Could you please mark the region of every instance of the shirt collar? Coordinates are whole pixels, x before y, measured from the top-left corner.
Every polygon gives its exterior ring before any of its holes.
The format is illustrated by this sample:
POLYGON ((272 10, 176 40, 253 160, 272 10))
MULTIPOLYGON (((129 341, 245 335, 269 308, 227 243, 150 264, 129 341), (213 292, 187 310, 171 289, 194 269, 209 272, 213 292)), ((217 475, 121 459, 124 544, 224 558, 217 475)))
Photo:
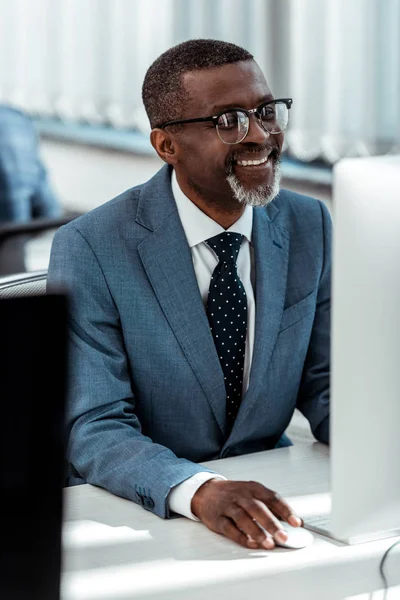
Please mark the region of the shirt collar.
POLYGON ((239 219, 230 227, 226 230, 202 211, 185 195, 179 186, 174 169, 173 168, 171 179, 172 192, 176 203, 180 219, 182 223, 187 239, 188 243, 191 248, 208 239, 225 231, 241 234, 250 242, 251 240, 253 216, 253 210, 251 206, 246 205, 243 213, 239 219))

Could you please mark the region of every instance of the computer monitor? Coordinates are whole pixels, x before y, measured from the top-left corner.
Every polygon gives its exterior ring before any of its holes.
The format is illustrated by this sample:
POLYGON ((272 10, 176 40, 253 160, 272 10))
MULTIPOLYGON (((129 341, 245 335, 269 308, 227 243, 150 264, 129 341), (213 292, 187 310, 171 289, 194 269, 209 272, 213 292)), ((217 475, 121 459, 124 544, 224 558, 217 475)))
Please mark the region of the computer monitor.
POLYGON ((0 509, 1 521, 0 544, 0 597, 9 600, 55 600, 59 598, 61 549, 62 490, 64 483, 64 405, 66 390, 66 348, 67 344, 66 323, 67 302, 65 296, 56 294, 39 296, 0 299, 0 389, 1 407, 0 430, 0 509))
POLYGON ((352 543, 400 534, 400 244, 400 156, 348 159, 340 161, 334 169, 333 204, 334 237, 333 241, 331 394, 331 465, 332 507, 329 530, 333 537, 352 543))

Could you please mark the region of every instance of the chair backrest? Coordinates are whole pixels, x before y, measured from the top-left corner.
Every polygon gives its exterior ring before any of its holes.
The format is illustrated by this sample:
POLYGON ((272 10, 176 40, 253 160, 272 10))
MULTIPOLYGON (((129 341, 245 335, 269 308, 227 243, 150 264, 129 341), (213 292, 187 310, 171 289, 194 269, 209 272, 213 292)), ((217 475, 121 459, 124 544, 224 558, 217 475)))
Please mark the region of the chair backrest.
MULTIPOLYGON (((41 237, 45 232, 54 233, 61 226, 80 216, 81 213, 72 212, 74 213, 67 213, 61 217, 55 218, 38 218, 25 222, 0 223, 0 277, 23 272, 29 272, 29 265, 27 262, 26 251, 28 250, 29 242, 41 237)), ((45 244, 44 261, 46 260, 46 255, 50 256, 51 239, 48 244, 45 244)), ((48 260, 46 262, 40 263, 47 266, 39 267, 41 269, 47 268, 48 260)))
POLYGON ((22 273, 1 278, 0 279, 0 298, 5 298, 23 296, 41 295, 46 293, 47 271, 37 271, 29 273, 22 273))

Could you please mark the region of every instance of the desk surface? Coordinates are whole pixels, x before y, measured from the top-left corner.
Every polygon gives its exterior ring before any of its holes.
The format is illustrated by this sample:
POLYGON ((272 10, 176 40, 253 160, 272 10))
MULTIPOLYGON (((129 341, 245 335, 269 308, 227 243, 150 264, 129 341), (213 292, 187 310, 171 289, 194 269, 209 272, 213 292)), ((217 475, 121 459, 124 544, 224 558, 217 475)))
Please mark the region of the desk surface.
MULTIPOLYGON (((276 549, 272 551, 244 549, 208 530, 204 525, 182 518, 163 520, 133 503, 90 485, 84 485, 65 489, 65 519, 63 535, 64 559, 62 582, 62 600, 126 600, 130 599, 203 600, 207 593, 210 600, 216 598, 234 600, 257 597, 288 599, 330 600, 382 588, 378 565, 383 554, 393 542, 393 538, 350 547, 317 535, 312 546, 299 550, 276 549)), ((315 443, 205 463, 230 479, 256 480, 282 494, 301 516, 318 513, 322 506, 329 504, 329 449, 321 444, 315 443)), ((396 547, 387 559, 385 572, 390 585, 400 585, 400 548, 396 547)))

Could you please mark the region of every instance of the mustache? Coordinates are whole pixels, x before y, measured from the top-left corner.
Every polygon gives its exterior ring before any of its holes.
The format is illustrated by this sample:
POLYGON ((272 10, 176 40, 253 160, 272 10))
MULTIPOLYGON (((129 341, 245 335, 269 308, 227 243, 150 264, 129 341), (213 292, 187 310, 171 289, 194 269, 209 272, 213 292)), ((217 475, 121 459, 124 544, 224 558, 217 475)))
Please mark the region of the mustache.
POLYGON ((242 157, 247 156, 252 153, 258 153, 266 151, 271 154, 271 158, 274 163, 280 162, 281 156, 281 152, 277 146, 272 146, 269 144, 262 145, 249 147, 244 150, 234 152, 226 158, 225 165, 225 170, 227 175, 232 174, 233 170, 233 163, 241 159, 242 157))

